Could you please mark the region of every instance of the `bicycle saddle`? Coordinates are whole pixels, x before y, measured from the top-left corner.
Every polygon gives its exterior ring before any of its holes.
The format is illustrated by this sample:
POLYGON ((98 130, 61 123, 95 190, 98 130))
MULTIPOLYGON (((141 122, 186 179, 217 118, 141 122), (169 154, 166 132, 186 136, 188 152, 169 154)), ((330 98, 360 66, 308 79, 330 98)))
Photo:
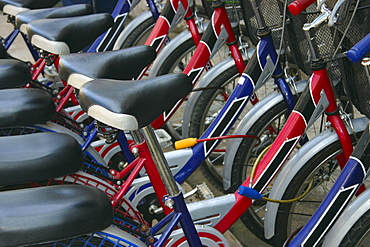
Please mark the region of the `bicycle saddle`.
POLYGON ((119 50, 94 53, 75 53, 61 56, 59 62, 59 77, 69 84, 78 89, 85 83, 94 79, 103 78, 122 80, 130 80, 139 76, 140 72, 154 60, 156 56, 156 50, 151 46, 138 46, 119 50))
POLYGON ((137 81, 123 81, 103 79, 90 81, 82 86, 79 94, 81 107, 92 117, 99 121, 122 130, 136 130, 149 124, 165 111, 169 109, 190 92, 192 88, 192 84, 190 78, 184 74, 170 74, 154 78, 137 81))
POLYGON ((54 241, 83 235, 102 230, 108 227, 113 221, 113 210, 110 201, 103 191, 94 187, 79 185, 63 185, 59 186, 53 186, 32 188, 0 192, 0 246, 21 246, 54 241))
POLYGON ((10 88, 17 87, 25 86, 27 84, 31 82, 31 75, 29 67, 24 63, 20 61, 11 59, 0 59, 0 89, 10 88))
POLYGON ((41 9, 36 9, 32 10, 24 11, 16 15, 15 26, 17 28, 23 33, 27 33, 26 26, 29 22, 36 20, 42 19, 59 18, 78 16, 93 14, 94 13, 93 9, 90 5, 84 4, 77 4, 68 6, 51 8, 41 9))
POLYGON ((38 89, 27 89, 21 88, 19 89, 6 89, 0 90, 0 127, 22 126, 25 125, 38 123, 42 123, 51 119, 54 117, 56 111, 55 106, 53 99, 51 95, 45 91, 38 89))
POLYGON ((26 135, 12 136, 6 136, 0 137, 0 155, 1 159, 0 164, 0 186, 20 184, 32 182, 36 182, 53 178, 60 177, 77 172, 82 168, 83 160, 82 151, 80 146, 74 138, 66 134, 58 133, 47 132, 26 135))
POLYGON ((28 39, 30 40, 33 45, 45 51, 59 55, 72 53, 80 51, 91 43, 100 35, 110 28, 113 24, 113 18, 108 14, 105 13, 101 14, 97 14, 82 16, 51 19, 43 19, 30 22, 27 26, 28 39))
POLYGON ((30 9, 34 9, 49 8, 54 6, 60 1, 58 0, 0 0, 0 10, 7 14, 15 16, 17 14, 23 11, 30 9))
POLYGON ((0 44, 0 59, 4 59, 8 58, 8 55, 6 50, 4 46, 5 45, 0 44))

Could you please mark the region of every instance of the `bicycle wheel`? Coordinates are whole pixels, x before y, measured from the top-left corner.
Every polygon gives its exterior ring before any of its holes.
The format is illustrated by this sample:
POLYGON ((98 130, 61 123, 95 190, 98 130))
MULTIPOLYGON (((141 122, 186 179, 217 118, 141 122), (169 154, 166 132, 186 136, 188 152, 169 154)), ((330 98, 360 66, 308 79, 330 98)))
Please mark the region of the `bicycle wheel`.
POLYGON ((135 46, 144 44, 155 24, 155 19, 151 16, 149 16, 142 21, 138 23, 133 18, 132 22, 135 23, 135 28, 131 28, 133 29, 127 34, 125 39, 121 41, 120 42, 120 43, 115 45, 116 49, 121 49, 135 46))
MULTIPOLYGON (((136 18, 135 18, 128 24, 126 28, 120 36, 115 44, 114 49, 121 49, 135 46, 144 44, 149 36, 156 22, 153 17, 151 13, 148 11, 143 13, 136 18)), ((178 25, 174 32, 169 33, 169 38, 171 39, 176 36, 179 30, 184 30, 186 26, 185 21, 181 21, 178 25)), ((196 5, 197 15, 206 16, 202 7, 196 5)))
POLYGON ((280 204, 277 213, 276 218, 275 233, 274 242, 278 245, 282 245, 289 236, 298 228, 304 225, 310 218, 332 187, 341 171, 336 159, 336 156, 342 152, 340 143, 337 141, 322 149, 311 157, 309 161, 305 163, 303 167, 299 171, 290 182, 283 194, 282 199, 291 199, 297 197, 306 191, 311 180, 313 179, 313 186, 305 197, 298 201, 291 203, 284 203, 280 204))
POLYGON ((340 244, 341 247, 363 247, 368 246, 370 239, 370 210, 368 210, 352 227, 348 232, 340 244))
MULTIPOLYGON (((200 96, 198 97, 194 107, 190 115, 189 128, 188 132, 189 137, 195 137, 197 138, 201 136, 209 125, 217 115, 219 111, 225 103, 229 95, 231 94, 238 82, 239 75, 236 66, 228 68, 221 73, 207 85, 206 89, 202 90, 200 96)), ((222 165, 224 152, 214 152, 201 164, 200 169, 209 182, 215 186, 219 190, 223 191, 222 180, 222 165)), ((227 141, 222 141, 219 146, 219 148, 226 147, 227 141)))

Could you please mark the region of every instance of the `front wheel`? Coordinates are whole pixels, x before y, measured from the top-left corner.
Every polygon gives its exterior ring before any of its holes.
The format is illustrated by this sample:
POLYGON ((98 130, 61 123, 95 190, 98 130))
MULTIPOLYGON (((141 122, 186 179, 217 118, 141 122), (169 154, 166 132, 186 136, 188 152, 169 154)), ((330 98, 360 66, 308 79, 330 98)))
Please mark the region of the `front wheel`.
POLYGON ((370 210, 368 210, 351 228, 346 235, 340 244, 340 247, 357 247, 368 246, 368 245, 370 241, 370 210))
POLYGON ((307 191, 308 194, 303 198, 295 202, 289 203, 281 203, 277 211, 275 230, 275 243, 278 245, 282 245, 288 237, 297 229, 305 224, 316 210, 334 184, 341 171, 336 158, 342 151, 339 141, 333 143, 322 149, 310 158, 309 161, 304 164, 287 186, 283 194, 282 199, 289 199, 296 198, 307 191))

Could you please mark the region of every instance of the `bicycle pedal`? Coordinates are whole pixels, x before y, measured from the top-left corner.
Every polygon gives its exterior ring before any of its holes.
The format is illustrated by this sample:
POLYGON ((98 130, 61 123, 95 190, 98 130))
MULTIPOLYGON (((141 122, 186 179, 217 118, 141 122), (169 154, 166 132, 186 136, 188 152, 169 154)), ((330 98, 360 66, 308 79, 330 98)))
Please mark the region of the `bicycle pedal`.
POLYGON ((204 181, 203 183, 196 186, 197 190, 197 192, 196 192, 198 196, 201 200, 204 200, 214 198, 214 195, 210 189, 204 181))
POLYGON ((161 148, 165 148, 170 146, 172 145, 171 136, 163 129, 157 129, 156 131, 155 129, 155 134, 161 147, 161 148))

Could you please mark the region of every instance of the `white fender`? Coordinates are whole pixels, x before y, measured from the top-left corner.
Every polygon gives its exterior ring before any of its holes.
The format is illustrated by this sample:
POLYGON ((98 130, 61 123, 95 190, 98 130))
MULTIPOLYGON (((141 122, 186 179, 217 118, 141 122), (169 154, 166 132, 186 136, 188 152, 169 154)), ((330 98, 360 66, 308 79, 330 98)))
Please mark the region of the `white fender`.
POLYGON ((120 49, 122 44, 133 31, 143 22, 151 18, 152 18, 152 14, 150 11, 146 11, 136 17, 126 26, 117 39, 113 47, 113 50, 117 50, 120 49))
POLYGON ((370 209, 370 190, 366 190, 352 202, 348 206, 326 236, 322 247, 340 246, 339 245, 345 236, 351 228, 361 217, 364 214, 370 209))
MULTIPOLYGON (((230 245, 227 240, 220 232, 215 229, 211 227, 198 225, 195 225, 196 230, 200 238, 201 242, 203 246, 224 247, 229 247, 230 245)), ((183 231, 182 229, 178 229, 174 231, 173 231, 169 238, 169 240, 165 245, 166 247, 179 246, 189 246, 186 239, 183 231)))
POLYGON ((105 229, 102 231, 101 232, 106 234, 113 235, 107 239, 111 239, 113 243, 118 243, 122 245, 123 246, 131 246, 146 247, 147 245, 143 242, 137 238, 130 234, 116 227, 110 226, 109 227, 105 229))
MULTIPOLYGON (((252 108, 243 118, 238 125, 233 134, 235 135, 248 133, 249 130, 255 123, 260 117, 276 105, 283 101, 282 95, 279 92, 275 91, 265 97, 256 104, 252 108)), ((223 185, 225 190, 228 190, 231 186, 231 176, 232 166, 234 162, 234 158, 239 147, 243 139, 238 138, 236 139, 231 139, 228 144, 226 150, 223 169, 224 178, 223 179, 223 185)), ((303 92, 304 88, 306 87, 307 81, 299 81, 296 86, 299 93, 303 92)))
MULTIPOLYGON (((319 134, 313 138, 308 142, 293 155, 283 167, 276 178, 274 185, 270 193, 269 197, 278 200, 282 198, 283 194, 291 180, 294 178, 299 171, 316 153, 325 148, 334 142, 338 141, 338 137, 335 131, 328 129, 319 134)), ((266 210, 264 226, 265 226, 265 236, 268 240, 274 236, 274 232, 276 221, 276 217, 279 204, 275 203, 268 202, 266 206, 266 210)), ((355 132, 359 132, 364 130, 369 120, 363 117, 363 118, 354 119, 352 122, 355 132)), ((348 129, 349 133, 353 132, 349 129, 348 129)))

